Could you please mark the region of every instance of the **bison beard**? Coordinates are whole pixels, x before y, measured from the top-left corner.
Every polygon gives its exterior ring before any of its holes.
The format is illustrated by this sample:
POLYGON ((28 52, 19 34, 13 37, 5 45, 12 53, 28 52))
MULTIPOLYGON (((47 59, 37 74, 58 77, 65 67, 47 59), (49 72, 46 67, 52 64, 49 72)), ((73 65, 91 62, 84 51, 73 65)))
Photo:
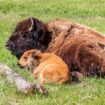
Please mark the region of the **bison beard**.
POLYGON ((84 75, 93 75, 97 74, 102 76, 103 74, 104 76, 105 66, 105 62, 104 57, 105 53, 104 51, 105 41, 105 37, 101 34, 90 28, 77 23, 73 23, 69 21, 61 20, 55 20, 50 22, 45 26, 42 22, 38 21, 37 25, 39 23, 44 27, 42 33, 37 33, 34 27, 37 26, 35 19, 33 17, 31 20, 34 20, 35 22, 31 22, 29 19, 24 21, 23 20, 23 25, 19 23, 17 23, 21 26, 20 31, 18 27, 18 33, 16 30, 17 28, 15 30, 16 32, 14 32, 7 43, 10 43, 9 47, 7 46, 9 50, 10 50, 16 55, 17 55, 16 51, 17 52, 19 53, 17 54, 23 55, 21 54, 27 50, 32 49, 33 47, 42 51, 50 52, 54 53, 63 58, 63 59, 68 65, 71 71, 78 71, 82 73, 84 75), (26 26, 26 21, 30 21, 31 27, 32 29, 34 30, 30 32, 30 28, 29 27, 23 31, 27 31, 28 28, 28 33, 26 34, 24 34, 28 37, 26 38, 22 41, 21 41, 24 35, 22 34, 19 34, 19 32, 23 32, 21 29, 25 29, 23 27, 26 26), (36 32, 34 38, 32 32, 36 32), (15 33, 17 34, 18 37, 14 38, 15 34, 14 36, 15 33), (24 46, 22 49, 21 46, 24 46), (26 46, 30 46, 29 48, 26 46), (13 37, 14 41, 12 39, 13 37), (13 47, 16 46, 18 47, 13 47), (29 39, 29 43, 28 41, 29 39), (39 46, 38 44, 39 42, 39 46), (12 47, 12 51, 11 49, 12 47))

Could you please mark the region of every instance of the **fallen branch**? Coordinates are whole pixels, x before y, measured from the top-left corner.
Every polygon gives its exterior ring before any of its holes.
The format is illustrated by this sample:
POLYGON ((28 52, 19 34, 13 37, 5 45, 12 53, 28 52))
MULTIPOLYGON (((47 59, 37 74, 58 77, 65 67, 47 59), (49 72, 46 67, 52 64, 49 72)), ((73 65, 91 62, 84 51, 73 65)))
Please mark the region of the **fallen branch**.
POLYGON ((14 72, 12 71, 14 70, 12 70, 7 66, 3 64, 0 63, 0 74, 4 77, 5 77, 8 82, 12 84, 15 84, 17 89, 21 92, 25 94, 33 94, 38 91, 43 94, 47 93, 46 92, 46 90, 42 85, 36 84, 38 85, 34 84, 28 82, 18 74, 14 72))

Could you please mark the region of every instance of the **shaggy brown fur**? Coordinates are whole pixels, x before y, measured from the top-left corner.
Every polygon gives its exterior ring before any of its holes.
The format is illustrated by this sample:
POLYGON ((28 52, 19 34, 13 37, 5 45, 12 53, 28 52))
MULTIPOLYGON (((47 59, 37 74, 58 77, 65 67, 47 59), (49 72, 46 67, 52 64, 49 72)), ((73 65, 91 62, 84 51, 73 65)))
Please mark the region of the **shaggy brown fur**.
POLYGON ((95 30, 91 28, 84 25, 78 23, 74 23, 70 21, 58 19, 54 20, 50 22, 47 23, 47 27, 48 31, 52 33, 51 37, 52 35, 52 39, 51 43, 53 40, 54 39, 58 36, 59 37, 60 35, 63 40, 65 40, 62 38, 66 38, 68 36, 72 36, 77 35, 81 36, 82 35, 94 38, 98 40, 99 41, 100 41, 105 44, 105 38, 103 34, 98 32, 95 30))
POLYGON ((19 61, 19 65, 23 67, 27 67, 32 69, 33 67, 34 73, 34 77, 39 79, 39 81, 41 84, 46 83, 56 83, 60 84, 63 83, 71 81, 70 80, 70 73, 68 67, 63 60, 59 57, 52 53, 43 53, 38 50, 32 49, 34 50, 29 50, 25 52, 19 61), (35 67, 36 62, 38 62, 38 64, 36 68, 35 67))
POLYGON ((105 41, 105 37, 100 33, 99 33, 94 30, 90 28, 77 23, 73 23, 68 21, 62 20, 55 20, 48 23, 48 29, 51 33, 52 31, 52 41, 51 41, 47 50, 47 52, 52 52, 58 55, 63 58, 64 61, 68 64, 70 69, 74 71, 80 71, 82 74, 87 75, 96 75, 94 74, 104 75, 105 67, 105 62, 104 57, 105 53, 104 51, 105 41))

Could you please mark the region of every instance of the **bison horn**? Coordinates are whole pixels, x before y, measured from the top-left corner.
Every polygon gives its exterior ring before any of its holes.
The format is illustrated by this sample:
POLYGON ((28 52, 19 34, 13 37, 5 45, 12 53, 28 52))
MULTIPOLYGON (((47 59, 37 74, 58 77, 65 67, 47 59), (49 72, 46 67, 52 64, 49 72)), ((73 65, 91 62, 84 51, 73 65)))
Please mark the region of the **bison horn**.
POLYGON ((33 18, 31 16, 30 21, 31 19, 31 25, 29 29, 29 31, 32 31, 34 24, 33 18))

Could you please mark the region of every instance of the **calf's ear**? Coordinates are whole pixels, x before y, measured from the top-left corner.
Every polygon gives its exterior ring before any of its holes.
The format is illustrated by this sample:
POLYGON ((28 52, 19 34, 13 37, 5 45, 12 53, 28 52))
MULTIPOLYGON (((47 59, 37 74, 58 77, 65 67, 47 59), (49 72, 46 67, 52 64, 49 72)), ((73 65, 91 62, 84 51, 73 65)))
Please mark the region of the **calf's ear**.
POLYGON ((43 54, 39 51, 33 51, 31 56, 32 56, 33 59, 40 59, 41 58, 41 54, 43 54))
POLYGON ((36 58, 35 53, 36 52, 32 52, 31 56, 33 56, 31 57, 35 59, 36 58))

